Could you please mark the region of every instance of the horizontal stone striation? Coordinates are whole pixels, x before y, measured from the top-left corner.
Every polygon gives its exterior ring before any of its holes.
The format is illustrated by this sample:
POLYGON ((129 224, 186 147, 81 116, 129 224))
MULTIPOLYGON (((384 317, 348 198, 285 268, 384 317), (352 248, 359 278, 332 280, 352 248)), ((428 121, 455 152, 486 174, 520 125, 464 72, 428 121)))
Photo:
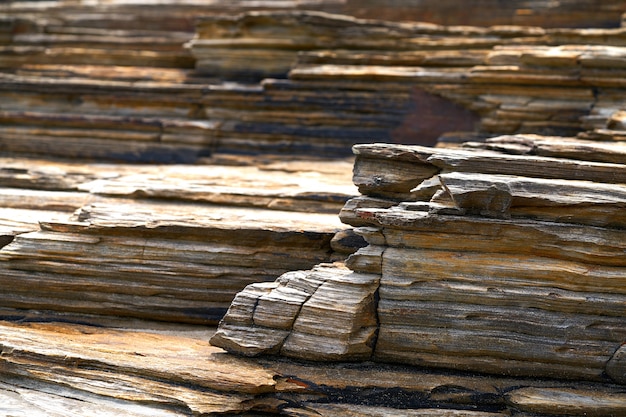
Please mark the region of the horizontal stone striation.
POLYGON ((623 383, 626 301, 626 245, 623 238, 626 194, 622 159, 626 153, 620 143, 603 143, 523 135, 494 138, 480 145, 468 143, 464 149, 429 148, 403 145, 376 144, 355 146, 354 181, 363 195, 347 202, 339 217, 369 244, 346 259, 347 269, 325 268, 325 282, 315 284, 315 291, 296 292, 294 287, 307 285, 320 270, 291 273, 271 284, 249 286, 225 317, 213 341, 228 350, 246 355, 275 354, 315 360, 347 360, 372 358, 377 361, 507 375, 579 380, 613 381, 623 383), (370 352, 355 354, 352 348, 360 330, 378 331, 370 352), (548 149, 551 156, 500 153, 498 147, 536 144, 535 150, 548 149), (366 310, 354 309, 355 300, 369 300, 375 294, 366 310), (369 280, 365 288, 361 282, 364 276, 369 280))
POLYGON ((527 375, 557 378, 603 380, 608 372, 614 380, 621 381, 622 354, 613 355, 626 339, 624 328, 626 269, 623 230, 624 191, 620 174, 622 163, 590 162, 584 160, 623 160, 624 148, 619 144, 605 144, 599 149, 581 146, 578 153, 573 150, 580 142, 528 136, 494 138, 485 144, 492 152, 385 145, 361 145, 356 147, 355 182, 365 194, 356 204, 347 204, 340 218, 355 227, 371 245, 352 255, 347 264, 358 270, 371 270, 380 264, 380 299, 377 310, 380 328, 374 355, 377 360, 512 375, 527 375), (554 144, 550 157, 528 156, 518 157, 492 151, 509 140, 518 144, 525 138, 529 143, 554 144), (414 171, 416 186, 382 168, 396 162, 401 166, 413 159, 419 170, 414 171), (395 201, 394 206, 366 205, 373 198, 395 201), (433 177, 418 174, 428 165, 438 171, 433 177), (362 173, 379 173, 376 179, 362 173))
POLYGON ((78 320, 98 322, 113 317, 136 318, 184 323, 217 324, 237 292, 254 282, 272 281, 285 271, 307 268, 345 256, 361 244, 338 220, 336 214, 345 200, 356 191, 349 181, 349 163, 338 161, 296 161, 234 166, 209 165, 139 166, 2 158, 0 204, 0 283, 3 312, 36 309, 45 317, 73 317, 78 320), (344 241, 330 243, 340 230, 344 241), (319 171, 327 172, 323 179, 319 178, 319 171))
POLYGON ((201 338, 212 332, 207 328, 187 330, 178 326, 147 329, 143 331, 58 323, 16 323, 0 322, 1 375, 0 394, 3 410, 14 413, 44 413, 143 417, 166 416, 256 414, 260 408, 267 414, 293 417, 314 415, 331 417, 341 415, 404 417, 410 416, 455 417, 503 417, 523 413, 535 416, 558 415, 622 415, 626 410, 625 393, 620 385, 590 382, 564 383, 558 380, 514 378, 463 373, 375 363, 323 363, 265 358, 243 358, 225 354, 201 338))
POLYGON ((297 271, 285 273, 272 284, 252 284, 237 295, 211 341, 213 345, 247 356, 256 356, 262 354, 280 354, 288 357, 311 360, 366 360, 370 358, 377 333, 376 296, 379 280, 378 275, 356 273, 340 265, 320 265, 309 271, 297 271))
POLYGON ((195 37, 189 44, 195 57, 197 73, 236 79, 289 78, 281 81, 267 79, 262 82, 264 100, 255 100, 250 108, 215 109, 212 114, 241 115, 226 125, 231 130, 230 139, 236 139, 244 130, 263 142, 269 131, 289 142, 296 131, 302 136, 319 138, 332 136, 327 126, 351 122, 344 132, 360 142, 389 142, 433 145, 441 135, 447 141, 468 140, 459 131, 473 132, 482 138, 499 134, 530 133, 565 136, 583 135, 585 139, 604 140, 624 134, 619 126, 620 110, 626 106, 623 100, 623 64, 626 41, 624 28, 600 29, 549 29, 525 26, 462 27, 359 19, 347 16, 316 12, 250 12, 235 16, 212 16, 199 21, 195 37), (290 100, 290 110, 276 114, 284 105, 287 94, 290 100), (363 128, 368 124, 372 126, 367 133, 363 128))
MULTIPOLYGON (((114 20, 98 9, 89 19, 72 8, 44 19, 39 8, 7 10, 7 28, 23 20, 10 43, 0 50, 0 148, 13 153, 161 163, 193 163, 214 153, 348 156, 355 143, 393 142, 427 145, 468 139, 467 131, 479 138, 496 134, 535 133, 550 135, 582 135, 584 139, 602 140, 623 137, 625 29, 549 29, 525 26, 471 27, 358 19, 350 16, 310 11, 265 10, 231 15, 211 15, 219 6, 212 4, 198 19, 194 38, 188 25, 198 6, 165 4, 174 20, 166 22, 151 12, 128 6, 128 15, 159 29, 133 30, 114 20), (171 54, 185 55, 180 63, 171 54), (160 51, 146 50, 152 45, 160 51), (189 49, 182 48, 187 38, 189 49)), ((225 9, 242 11, 248 7, 238 2, 225 9)), ((316 4, 322 10, 334 9, 332 4, 316 4)))

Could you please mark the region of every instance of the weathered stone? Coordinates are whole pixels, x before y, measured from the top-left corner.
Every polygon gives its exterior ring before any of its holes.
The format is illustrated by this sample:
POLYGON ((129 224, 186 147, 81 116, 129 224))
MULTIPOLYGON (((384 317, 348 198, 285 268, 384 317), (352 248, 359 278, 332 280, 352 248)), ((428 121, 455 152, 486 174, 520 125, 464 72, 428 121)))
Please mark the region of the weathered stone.
POLYGON ((369 246, 360 249, 354 254, 350 255, 346 261, 346 266, 357 272, 377 274, 381 274, 382 268, 381 260, 385 247, 383 246, 375 246, 370 244, 369 246))
POLYGON ((450 205, 466 210, 467 214, 478 214, 488 217, 504 217, 529 218, 557 222, 567 222, 617 228, 626 228, 626 219, 622 219, 623 207, 626 203, 626 188, 618 184, 607 184, 583 181, 534 179, 517 176, 508 176, 477 174, 451 173, 438 175, 442 185, 441 190, 431 198, 431 202, 450 205))
POLYGON ((346 229, 348 230, 337 232, 331 241, 331 247, 334 251, 342 254, 349 255, 354 253, 361 248, 367 246, 367 243, 360 234, 356 233, 353 229, 346 229))
MULTIPOLYGON (((568 158, 571 154, 551 158, 480 151, 379 144, 356 146, 357 162, 384 176, 389 170, 375 168, 379 159, 391 166, 396 162, 411 174, 410 165, 438 170, 435 176, 420 178, 410 185, 402 175, 390 174, 380 193, 374 184, 365 190, 377 198, 361 197, 348 203, 341 219, 356 225, 370 245, 351 255, 346 264, 352 269, 380 276, 374 325, 378 330, 373 351, 374 360, 512 375, 603 381, 606 365, 624 340, 623 245, 621 241, 623 192, 608 167, 622 168, 622 164, 585 161, 587 153, 581 148, 581 160, 568 158), (551 170, 535 168, 550 163, 551 170), (580 181, 581 177, 593 178, 596 182, 580 181), (409 200, 397 204, 399 196, 409 200), (410 201, 418 197, 424 201, 410 201)), ((322 326, 322 313, 304 321, 316 295, 324 294, 326 287, 334 291, 324 296, 324 303, 349 304, 349 297, 338 296, 342 287, 321 285, 311 299, 305 301, 280 354, 319 360, 353 358, 347 350, 334 349, 332 342, 342 341, 344 333, 331 326, 322 326)), ((361 326, 357 315, 340 319, 361 326)), ((355 175, 355 181, 365 182, 361 175, 355 175)))
MULTIPOLYGON (((328 359, 367 359, 371 354, 376 331, 375 294, 378 284, 378 276, 358 274, 341 267, 319 266, 311 271, 285 274, 278 279, 275 286, 267 293, 249 298, 236 297, 238 308, 233 310, 234 320, 230 316, 232 311, 228 311, 211 341, 214 345, 249 356, 277 353, 279 348, 281 354, 295 358, 323 360, 328 359), (252 311, 253 321, 246 327, 241 327, 242 320, 237 319, 239 308, 239 300, 245 300, 252 311), (253 340, 263 341, 265 347, 259 348, 252 345, 253 340), (269 338, 268 334, 278 334, 277 329, 283 337, 269 338), (312 280, 316 286, 309 285, 312 280)), ((248 289, 241 294, 251 294, 248 289)))
MULTIPOLYGON (((145 4, 93 2, 89 5, 19 3, 0 7, 0 68, 0 148, 14 154, 162 162, 193 162, 199 165, 147 166, 56 163, 38 160, 3 160, 0 247, 3 315, 24 320, 78 320, 111 325, 126 317, 214 324, 230 306, 212 342, 244 356, 280 355, 317 363, 272 358, 245 360, 162 334, 157 337, 90 328, 49 325, 2 326, 2 401, 12 414, 37 408, 55 416, 74 412, 119 414, 122 403, 129 415, 240 414, 329 415, 444 415, 459 416, 529 414, 619 415, 623 410, 623 389, 607 381, 624 384, 624 146, 624 29, 555 29, 494 25, 506 17, 495 12, 476 16, 492 22, 484 27, 447 27, 425 23, 396 23, 317 13, 253 13, 209 19, 215 26, 199 25, 192 46, 199 53, 196 68, 183 43, 193 35, 192 18, 217 11, 239 12, 251 8, 251 2, 160 2, 158 13, 145 4), (318 157, 346 155, 353 143, 397 142, 428 145, 450 130, 470 130, 448 134, 447 149, 391 145, 358 145, 354 181, 364 195, 349 200, 357 191, 335 172, 351 162, 324 161, 318 157), (200 76, 204 70, 229 75, 277 74, 287 78, 240 85, 200 76), (270 152, 299 157, 278 163, 268 154, 242 167, 243 157, 225 154, 270 152), (332 218, 345 202, 340 219, 354 225, 370 246, 365 247, 332 218), (543 133, 551 136, 518 135, 484 140, 488 134, 543 133), (348 267, 313 264, 346 258, 348 267), (412 367, 375 364, 379 360, 401 362, 412 367), (475 142, 453 150, 470 137, 475 142), (368 363, 323 363, 348 360, 368 363)), ((520 8, 516 0, 504 8, 516 16, 512 23, 538 21, 540 14, 560 23, 619 11, 611 2, 585 9, 583 1, 520 8), (554 11, 580 7, 576 13, 555 19, 554 11)), ((296 5, 384 18, 381 2, 323 1, 296 5)), ((404 20, 433 10, 426 3, 411 13, 398 2, 404 20)), ((297 6, 288 1, 254 3, 266 10, 297 6)), ((487 0, 468 6, 486 9, 487 0)))
POLYGON ((139 166, 127 164, 104 164, 4 158, 0 182, 5 188, 0 199, 3 209, 0 213, 2 256, 2 286, 6 308, 36 307, 51 314, 90 315, 89 320, 96 322, 104 317, 129 315, 179 321, 219 321, 236 293, 252 282, 272 281, 285 270, 311 267, 319 262, 345 258, 347 254, 333 254, 330 242, 336 231, 344 229, 335 217, 341 206, 343 190, 357 193, 349 183, 350 173, 341 171, 351 165, 343 161, 315 161, 316 171, 307 161, 273 162, 271 158, 254 168, 249 158, 241 157, 228 162, 237 166, 209 165, 139 166), (249 230, 239 235, 230 227, 252 222, 259 226, 267 220, 274 222, 278 229, 264 232, 249 230), (323 239, 297 219, 302 212, 329 212, 324 214, 310 213, 308 217, 328 232, 323 239), (306 259, 315 242, 320 243, 313 258, 306 259), (283 243, 293 251, 289 256, 280 248, 283 243), (230 208, 239 213, 228 221, 230 208), (284 243, 272 242, 272 234, 284 243), (215 204, 229 204, 229 208, 220 208, 215 204), (326 185, 318 188, 319 181, 327 181, 326 185), (230 223, 220 230, 218 223, 230 223), (79 210, 76 218, 71 219, 74 210, 79 210))
MULTIPOLYGON (((319 363, 314 366, 309 362, 270 358, 260 359, 235 357, 209 345, 205 339, 212 333, 211 329, 165 325, 152 322, 132 323, 134 328, 117 329, 53 323, 15 323, 1 322, 0 329, 2 342, 0 395, 4 410, 18 415, 35 412, 55 416, 69 413, 166 417, 199 414, 254 414, 260 410, 272 414, 294 416, 325 415, 388 416, 446 415, 457 417, 502 416, 523 412, 553 414, 619 415, 623 406, 623 388, 612 384, 576 382, 576 388, 557 380, 513 378, 438 371, 412 367, 365 363, 319 363)), ((115 325, 129 326, 129 322, 115 325)))
POLYGON ((427 173, 435 174, 441 171, 469 172, 489 174, 520 175, 536 178, 557 179, 571 179, 591 181, 610 184, 618 184, 626 182, 624 164, 581 161, 565 158, 512 155, 496 153, 470 151, 455 149, 448 149, 382 144, 364 144, 354 146, 357 157, 355 164, 355 172, 364 174, 355 175, 354 182, 358 185, 361 192, 375 197, 379 195, 385 196, 388 189, 394 192, 387 197, 409 199, 413 197, 412 190, 425 180, 433 177, 427 173), (384 168, 395 163, 410 172, 411 159, 415 168, 410 178, 405 177, 392 170, 388 173, 384 168), (538 165, 543 166, 541 171, 534 169, 538 165))

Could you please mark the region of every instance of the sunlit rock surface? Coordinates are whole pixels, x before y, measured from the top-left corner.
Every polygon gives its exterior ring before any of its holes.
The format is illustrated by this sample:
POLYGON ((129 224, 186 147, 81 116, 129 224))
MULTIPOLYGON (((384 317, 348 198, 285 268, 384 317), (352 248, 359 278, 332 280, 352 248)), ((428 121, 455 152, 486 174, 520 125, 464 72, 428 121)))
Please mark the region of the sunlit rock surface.
POLYGON ((439 1, 319 0, 296 1, 98 1, 6 2, 0 5, 0 310, 0 414, 30 416, 104 415, 159 416, 219 415, 352 416, 472 416, 623 415, 624 411, 624 165, 625 111, 623 2, 570 0, 554 2, 439 1))

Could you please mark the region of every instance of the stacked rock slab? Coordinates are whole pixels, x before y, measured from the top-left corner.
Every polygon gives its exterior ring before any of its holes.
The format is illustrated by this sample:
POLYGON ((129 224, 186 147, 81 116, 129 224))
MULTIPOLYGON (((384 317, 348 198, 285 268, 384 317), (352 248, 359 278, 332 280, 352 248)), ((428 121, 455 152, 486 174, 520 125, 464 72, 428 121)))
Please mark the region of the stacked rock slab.
POLYGON ((79 325, 52 323, 16 323, 0 322, 0 337, 2 341, 0 396, 3 411, 14 414, 85 415, 147 417, 187 417, 191 415, 215 415, 309 417, 361 416, 366 417, 489 417, 571 415, 622 416, 626 410, 626 395, 621 385, 579 381, 574 388, 570 382, 446 372, 376 363, 315 363, 301 361, 235 357, 209 345, 203 337, 209 330, 186 332, 170 327, 168 332, 143 332, 79 325))
MULTIPOLYGON (((202 103, 208 119, 219 121, 219 150, 247 149, 251 151, 314 152, 329 154, 345 154, 354 143, 385 141, 414 141, 428 137, 423 144, 434 144, 441 131, 428 135, 418 131, 431 108, 442 100, 447 105, 441 110, 455 122, 445 124, 447 130, 473 130, 478 118, 461 106, 428 93, 416 93, 416 67, 424 66, 440 68, 440 81, 450 83, 449 78, 475 65, 483 64, 489 49, 495 45, 520 43, 520 38, 538 41, 544 32, 539 28, 496 29, 448 27, 422 23, 405 24, 375 20, 361 20, 346 16, 315 12, 257 12, 231 16, 213 16, 199 20, 196 36, 189 44, 196 59, 196 74, 234 79, 261 79, 272 75, 281 79, 264 78, 257 90, 249 89, 245 95, 240 91, 222 89, 203 95, 202 103), (418 123, 411 120, 417 115, 422 116, 418 123)), ((442 123, 430 120, 430 124, 441 130, 442 123)))
POLYGON ((0 6, 0 18, 8 27, 8 41, 0 49, 0 68, 5 70, 20 65, 80 65, 135 66, 167 68, 189 68, 193 66, 193 58, 182 46, 193 34, 193 18, 203 11, 199 5, 184 1, 178 2, 168 1, 160 2, 158 7, 151 3, 115 2, 93 2, 89 4, 63 1, 44 2, 6 2, 0 6))
POLYGON ((23 2, 0 6, 0 16, 10 27, 8 40, 0 49, 0 150, 14 154, 152 162, 193 162, 200 154, 209 154, 213 141, 214 123, 193 117, 194 97, 199 95, 197 87, 182 86, 186 71, 193 66, 193 58, 182 45, 193 35, 193 16, 198 7, 188 4, 162 4, 161 8, 104 4, 78 5, 73 2, 23 2))
MULTIPOLYGON (((31 2, 8 2, 0 7, 0 43, 7 46, 0 49, 0 67, 7 68, 20 63, 35 65, 76 64, 109 65, 189 68, 194 65, 192 57, 182 46, 193 35, 195 19, 222 13, 233 15, 246 10, 315 10, 337 13, 369 19, 374 18, 392 21, 429 21, 444 25, 484 26, 511 25, 550 27, 615 27, 619 25, 619 16, 625 7, 614 0, 599 5, 587 0, 577 0, 557 5, 534 5, 530 8, 523 9, 519 2, 509 2, 506 7, 497 4, 500 15, 479 13, 481 21, 473 23, 467 19, 472 14, 465 8, 460 16, 449 2, 423 2, 417 7, 399 2, 393 6, 382 0, 367 1, 367 4, 337 0, 286 1, 261 1, 257 2, 233 1, 227 3, 216 1, 176 1, 166 0, 155 3, 140 1, 113 2, 99 1, 80 4, 71 1, 31 2), (561 24, 546 12, 573 20, 561 24), (577 22, 584 12, 584 23, 577 22), (595 14, 604 17, 597 19, 591 18, 595 14)), ((491 8, 495 0, 485 0, 470 6, 480 9, 491 8)), ((237 32, 228 27, 228 31, 232 36, 237 32)))
MULTIPOLYGON (((449 51, 449 55, 456 55, 457 64, 481 58, 481 53, 495 45, 518 44, 524 40, 539 44, 546 30, 536 27, 495 27, 491 28, 460 26, 443 26, 431 23, 415 22, 400 23, 391 21, 359 19, 351 16, 308 11, 286 11, 282 12, 248 12, 234 16, 224 15, 208 16, 198 20, 195 37, 188 44, 196 60, 195 71, 205 74, 215 74, 229 78, 245 77, 258 78, 273 76, 284 76, 292 67, 299 53, 318 51, 329 51, 361 53, 376 59, 376 55, 387 55, 391 58, 400 53, 407 53, 407 60, 425 59, 422 55, 410 56, 421 51, 449 51), (470 55, 454 54, 454 50, 470 50, 470 55)), ((427 59, 437 60, 436 56, 427 59)))
POLYGON ((327 161, 256 162, 254 166, 192 165, 145 166, 14 159, 2 158, 0 206, 0 278, 2 314, 13 318, 30 314, 100 323, 123 317, 184 323, 215 324, 222 317, 236 293, 250 283, 271 281, 286 271, 309 268, 319 263, 345 257, 352 244, 350 235, 336 217, 343 202, 356 193, 344 171, 351 166, 349 162, 327 161))
POLYGON ((449 132, 467 131, 485 137, 497 134, 528 133, 570 136, 592 131, 592 136, 607 140, 611 114, 623 108, 623 70, 625 29, 551 29, 515 26, 466 27, 356 19, 352 17, 316 12, 252 12, 234 16, 213 16, 199 20, 195 38, 189 44, 196 61, 196 72, 205 76, 255 80, 270 76, 284 77, 288 73, 288 80, 264 79, 258 90, 246 97, 230 91, 203 97, 207 118, 220 121, 220 145, 226 149, 303 149, 310 143, 326 143, 326 149, 345 150, 348 144, 380 141, 433 145, 440 136, 449 132))
POLYGON ((176 22, 165 23, 150 9, 133 8, 114 10, 149 21, 159 34, 135 33, 118 21, 97 8, 89 16, 77 9, 51 11, 46 19, 35 5, 31 10, 5 9, 11 39, 7 47, 27 51, 30 37, 47 39, 42 54, 9 52, 0 55, 0 150, 17 154, 48 155, 147 162, 193 162, 213 152, 349 155, 354 143, 393 142, 432 145, 446 132, 469 131, 479 136, 525 132, 566 135, 588 132, 588 137, 606 139, 617 125, 623 104, 624 29, 546 29, 535 27, 467 27, 369 20, 318 12, 269 11, 200 18, 187 57, 193 61, 165 64, 155 61, 108 56, 106 50, 122 54, 124 47, 143 48, 140 42, 181 49, 185 38, 193 35, 183 30, 194 9, 188 5, 169 5, 176 22), (101 42, 99 53, 87 48, 81 58, 52 60, 54 50, 70 50, 57 42, 88 42, 101 42), (235 78, 254 78, 251 84, 222 82, 221 77, 235 78), (263 78, 274 74, 282 79, 263 78), (91 38, 82 36, 92 30, 91 38))
POLYGON ((297 213, 270 211, 258 215, 251 210, 222 208, 217 212, 211 209, 174 204, 142 204, 134 201, 131 207, 119 203, 114 206, 94 204, 82 208, 73 221, 41 223, 41 230, 17 235, 1 252, 3 296, 2 304, 4 308, 33 309, 108 316, 140 317, 148 319, 195 323, 215 323, 222 317, 234 294, 249 283, 272 280, 283 271, 306 267, 329 259, 330 240, 339 227, 328 222, 332 216, 308 214, 308 227, 297 213))
POLYGON ((380 276, 371 274, 354 272, 340 265, 321 265, 309 271, 294 271, 283 274, 274 283, 256 284, 250 285, 236 296, 220 324, 220 329, 211 339, 212 344, 246 356, 255 356, 261 354, 279 354, 294 358, 318 360, 365 360, 370 357, 377 332, 375 309, 376 294, 380 276))
MULTIPOLYGON (((363 274, 379 280, 375 313, 364 319, 354 311, 351 326, 342 322, 342 328, 378 323, 378 333, 367 358, 381 361, 510 375, 601 381, 607 377, 624 384, 622 344, 626 341, 624 281, 626 277, 624 228, 626 223, 623 213, 626 202, 626 154, 621 143, 606 143, 592 151, 574 151, 583 141, 572 139, 577 146, 551 151, 550 156, 519 155, 475 149, 470 143, 466 149, 447 149, 381 144, 355 146, 354 180, 362 195, 346 203, 340 219, 353 226, 370 244, 350 257, 346 264, 355 274, 354 286, 363 274)), ((211 342, 230 350, 257 354, 246 349, 268 323, 246 322, 247 340, 228 339, 238 347, 222 342, 234 325, 229 312, 211 342)), ((497 137, 491 143, 536 143, 540 150, 542 138, 537 136, 497 137)), ((304 345, 298 357, 307 358, 304 345)), ((316 349, 312 349, 310 358, 317 358, 316 349)), ((297 332, 295 326, 282 331, 297 332)))
POLYGON ((195 18, 200 16, 222 13, 236 13, 252 9, 270 10, 295 9, 307 7, 334 11, 337 0, 285 1, 250 2, 237 0, 226 2, 219 1, 169 0, 152 2, 139 0, 118 2, 102 1, 79 2, 58 0, 47 2, 24 2, 10 1, 0 6, 0 44, 7 46, 0 47, 0 68, 7 68, 7 64, 23 62, 44 65, 64 65, 77 64, 137 66, 167 68, 192 68, 195 61, 183 44, 193 36, 195 18))
MULTIPOLYGON (((624 29, 598 30, 551 30, 524 28, 507 28, 506 32, 514 39, 501 39, 494 45, 480 45, 481 37, 485 36, 490 39, 505 28, 492 28, 489 32, 468 37, 476 44, 463 46, 448 35, 439 40, 434 36, 428 40, 440 49, 434 53, 430 50, 434 46, 424 47, 427 51, 416 52, 406 51, 390 54, 350 51, 310 52, 300 55, 299 61, 290 72, 290 80, 299 83, 324 83, 328 85, 377 82, 379 86, 403 83, 408 91, 413 91, 413 112, 405 116, 403 122, 410 129, 408 133, 399 129, 394 132, 396 138, 410 138, 410 134, 424 136, 419 127, 429 120, 419 113, 428 114, 429 102, 423 97, 425 93, 443 98, 459 105, 476 115, 476 121, 463 129, 489 137, 495 134, 534 133, 548 135, 571 136, 591 130, 600 129, 594 136, 603 140, 610 140, 610 132, 602 134, 612 113, 623 109, 623 91, 624 29), (411 124, 411 118, 417 119, 411 124)), ((462 130, 453 125, 447 131, 462 130)))
POLYGON ((93 2, 89 5, 78 5, 73 2, 23 2, 0 6, 3 21, 8 22, 10 37, 0 49, 0 150, 20 155, 121 160, 136 162, 195 162, 199 156, 210 154, 214 141, 215 123, 195 117, 201 86, 183 85, 195 60, 182 45, 193 36, 193 20, 201 8, 191 2, 163 2, 158 8, 148 4, 116 4, 93 2))
MULTIPOLYGON (((381 279, 378 315, 380 330, 374 356, 378 360, 514 375, 527 375, 573 379, 603 379, 606 373, 613 375, 611 359, 624 341, 624 301, 623 282, 625 277, 623 229, 624 185, 623 145, 615 144, 604 151, 620 155, 620 163, 592 162, 583 154, 583 160, 574 160, 571 153, 549 156, 523 156, 455 150, 441 152, 425 148, 378 146, 356 147, 355 180, 365 197, 348 205, 342 217, 345 222, 367 225, 362 233, 374 235, 365 254, 369 265, 375 264, 371 254, 376 247, 381 279), (425 166, 437 171, 433 177, 404 175, 401 182, 376 168, 380 159, 387 165, 396 160, 406 165, 425 166), (396 201, 388 208, 367 204, 373 198, 396 201)), ((360 270, 358 252, 349 264, 360 270)))
MULTIPOLYGON (((0 55, 0 150, 14 154, 117 160, 136 162, 190 163, 216 150, 220 122, 206 117, 202 96, 214 89, 222 89, 220 80, 200 78, 191 73, 195 60, 184 44, 193 36, 195 18, 201 15, 222 12, 236 13, 252 8, 277 9, 313 6, 307 2, 273 2, 251 5, 245 2, 159 2, 155 5, 148 2, 92 2, 88 5, 61 1, 57 2, 23 2, 0 5, 1 38, 0 55)), ((314 1, 315 6, 324 8, 336 2, 314 1)), ((239 88, 231 87, 246 96, 239 88)))

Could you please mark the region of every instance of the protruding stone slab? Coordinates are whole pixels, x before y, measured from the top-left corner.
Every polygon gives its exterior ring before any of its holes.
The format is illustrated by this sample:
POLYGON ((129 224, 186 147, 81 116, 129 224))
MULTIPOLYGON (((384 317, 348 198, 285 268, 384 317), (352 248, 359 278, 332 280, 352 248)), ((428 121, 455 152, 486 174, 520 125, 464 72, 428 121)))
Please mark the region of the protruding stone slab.
POLYGON ((330 241, 336 232, 344 228, 332 214, 303 213, 241 207, 230 207, 158 200, 107 200, 81 207, 74 218, 42 223, 39 230, 17 236, 0 251, 0 287, 4 288, 0 296, 4 307, 21 308, 37 308, 42 310, 111 316, 140 317, 171 321, 202 323, 217 323, 222 317, 236 293, 250 283, 272 281, 282 273, 331 261, 330 241))
POLYGON ((377 327, 375 294, 378 287, 378 276, 355 273, 342 266, 320 265, 309 271, 290 272, 282 275, 272 286, 252 284, 235 297, 235 301, 221 322, 216 333, 211 339, 211 343, 227 350, 249 356, 279 353, 286 356, 310 360, 343 360, 368 359, 371 355, 377 332, 377 327), (242 320, 243 310, 251 316, 242 320))

